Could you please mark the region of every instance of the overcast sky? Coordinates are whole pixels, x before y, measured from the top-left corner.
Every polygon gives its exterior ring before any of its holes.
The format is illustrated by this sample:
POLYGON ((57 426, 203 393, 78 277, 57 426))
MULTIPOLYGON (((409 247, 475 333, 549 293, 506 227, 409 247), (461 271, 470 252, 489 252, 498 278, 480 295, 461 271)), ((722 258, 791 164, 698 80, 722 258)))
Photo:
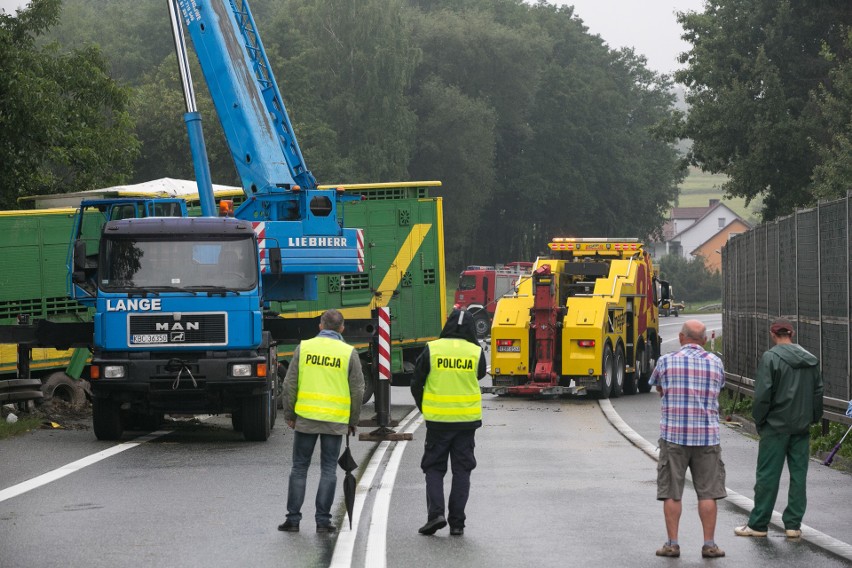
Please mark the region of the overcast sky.
POLYGON ((17 8, 25 3, 20 0, 0 0, 0 10, 4 10, 8 14, 13 14, 16 8, 17 8))
POLYGON ((611 48, 632 47, 636 52, 646 56, 650 68, 658 72, 670 74, 680 66, 677 61, 678 54, 688 50, 690 45, 679 38, 684 32, 676 20, 676 12, 703 11, 703 0, 548 0, 552 3, 563 5, 574 5, 575 15, 582 19, 591 34, 599 35, 611 48))
MULTIPOLYGON (((589 29, 590 33, 600 35, 612 48, 631 47, 647 58, 649 67, 656 71, 669 74, 679 66, 676 59, 679 53, 688 50, 689 44, 681 40, 682 29, 675 20, 676 11, 703 11, 703 0, 548 0, 553 4, 575 5, 575 14, 581 18, 589 29)), ((0 8, 11 14, 25 0, 0 0, 0 8)))

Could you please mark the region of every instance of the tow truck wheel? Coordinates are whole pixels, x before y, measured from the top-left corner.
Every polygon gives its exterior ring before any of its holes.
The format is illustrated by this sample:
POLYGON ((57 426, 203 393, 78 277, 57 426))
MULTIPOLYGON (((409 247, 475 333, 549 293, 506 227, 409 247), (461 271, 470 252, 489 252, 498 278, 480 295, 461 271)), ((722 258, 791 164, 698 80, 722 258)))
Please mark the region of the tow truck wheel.
POLYGON ((601 377, 600 384, 600 389, 597 393, 597 399, 605 399, 609 398, 613 384, 613 354, 611 346, 607 344, 605 347, 602 359, 601 377))
POLYGON ((242 421, 244 438, 249 441, 263 441, 267 440, 270 434, 271 426, 270 422, 271 414, 269 410, 271 403, 270 399, 271 393, 267 390, 264 394, 248 396, 243 399, 242 408, 242 421))
POLYGON ((619 344, 616 349, 614 362, 613 365, 613 378, 611 395, 614 399, 620 397, 623 391, 625 374, 624 355, 623 347, 619 344))
POLYGON ((92 411, 93 429, 98 440, 116 440, 120 439, 123 433, 123 428, 120 405, 116 402, 110 399, 98 398, 94 398, 92 411))

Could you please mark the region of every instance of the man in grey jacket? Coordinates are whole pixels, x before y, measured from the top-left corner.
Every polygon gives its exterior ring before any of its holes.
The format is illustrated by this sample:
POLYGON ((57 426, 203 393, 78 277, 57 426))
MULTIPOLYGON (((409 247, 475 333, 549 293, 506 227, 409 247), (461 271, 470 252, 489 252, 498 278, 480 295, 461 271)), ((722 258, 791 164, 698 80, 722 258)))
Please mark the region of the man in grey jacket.
POLYGON ((794 334, 792 322, 779 318, 771 325, 770 334, 775 345, 763 355, 757 371, 752 414, 760 437, 755 489, 754 506, 747 525, 734 528, 737 536, 765 537, 778 492, 781 473, 786 459, 790 479, 787 505, 782 515, 786 536, 790 538, 800 538, 801 526, 806 507, 806 481, 809 458, 809 425, 819 423, 823 412, 823 382, 817 358, 792 340, 794 334))
POLYGON ((338 310, 329 309, 320 317, 320 333, 312 339, 303 341, 295 350, 283 384, 285 399, 285 419, 294 432, 292 466, 289 480, 286 522, 278 526, 279 531, 298 532, 302 516, 301 509, 305 497, 307 473, 318 437, 321 448, 321 475, 316 497, 316 529, 318 533, 336 533, 336 527, 331 524, 330 510, 335 496, 337 460, 339 456, 343 434, 355 434, 364 392, 364 379, 358 352, 344 341, 342 334, 344 330, 344 317, 338 310))

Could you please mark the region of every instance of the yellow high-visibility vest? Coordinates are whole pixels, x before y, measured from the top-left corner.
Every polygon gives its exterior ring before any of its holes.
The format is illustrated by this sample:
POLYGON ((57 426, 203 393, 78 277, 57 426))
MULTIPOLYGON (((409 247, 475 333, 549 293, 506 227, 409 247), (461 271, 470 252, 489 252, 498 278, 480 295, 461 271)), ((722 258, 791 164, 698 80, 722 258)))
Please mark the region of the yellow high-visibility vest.
POLYGON ((342 341, 326 337, 317 337, 300 343, 298 377, 298 390, 294 413, 304 418, 321 421, 348 424, 350 416, 350 395, 348 378, 350 358, 354 348, 342 341))
POLYGON ((482 420, 481 394, 477 376, 477 372, 481 354, 481 348, 463 339, 442 338, 429 343, 430 363, 430 372, 425 384, 422 405, 422 414, 427 421, 444 422, 468 422, 482 420))

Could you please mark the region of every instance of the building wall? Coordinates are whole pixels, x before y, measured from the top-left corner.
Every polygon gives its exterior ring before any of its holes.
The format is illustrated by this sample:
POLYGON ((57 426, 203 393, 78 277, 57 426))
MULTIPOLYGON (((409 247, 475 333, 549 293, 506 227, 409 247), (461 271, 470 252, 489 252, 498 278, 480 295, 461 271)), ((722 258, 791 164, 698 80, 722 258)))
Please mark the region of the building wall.
POLYGON ((692 252, 719 232, 720 230, 739 218, 734 212, 725 205, 721 205, 713 210, 709 214, 692 225, 684 232, 678 236, 673 239, 681 242, 681 255, 685 258, 690 259, 692 252))
POLYGON ((704 258, 705 265, 709 271, 721 271, 721 253, 719 252, 733 234, 745 233, 750 228, 743 222, 737 219, 723 230, 719 232, 694 252, 704 258))

